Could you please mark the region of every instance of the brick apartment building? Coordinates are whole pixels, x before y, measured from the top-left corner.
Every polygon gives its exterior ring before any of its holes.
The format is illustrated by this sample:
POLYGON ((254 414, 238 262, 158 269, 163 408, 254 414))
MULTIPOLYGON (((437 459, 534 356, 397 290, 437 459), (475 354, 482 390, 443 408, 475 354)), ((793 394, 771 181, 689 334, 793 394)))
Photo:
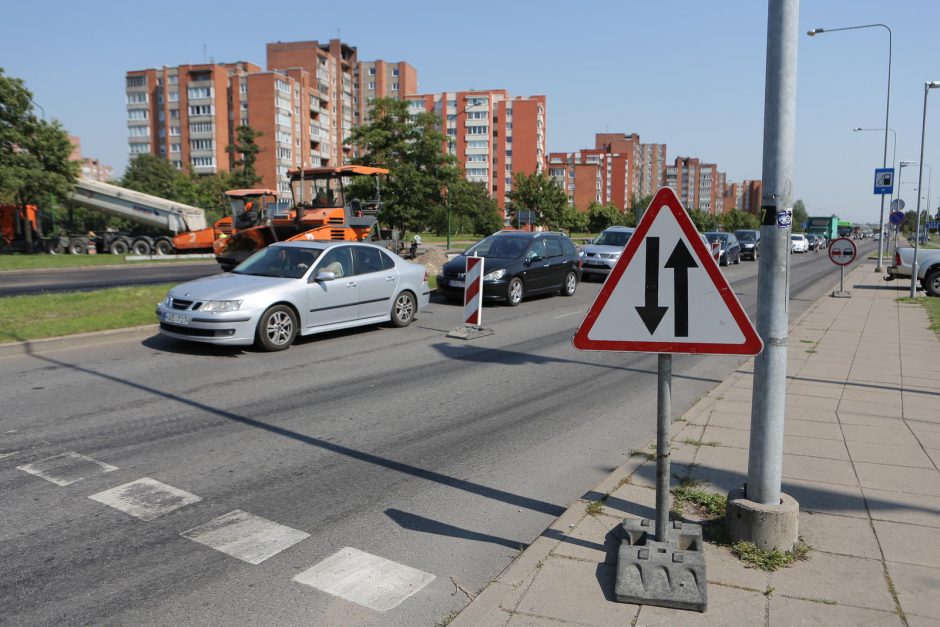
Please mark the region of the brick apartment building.
POLYGON ((760 210, 762 195, 762 180, 746 180, 741 183, 732 183, 726 187, 725 200, 725 207, 729 209, 737 209, 751 213, 760 217, 760 210))
POLYGON ((723 213, 725 192, 724 187, 726 179, 725 175, 719 172, 715 164, 702 163, 698 158, 684 157, 677 157, 672 165, 666 167, 665 174, 665 185, 673 189, 683 204, 688 209, 695 209, 709 213, 723 213))
POLYGON ((526 97, 511 97, 506 90, 473 90, 409 96, 411 114, 427 111, 439 116, 447 140, 445 150, 457 157, 468 181, 484 183, 491 195, 501 207, 505 207, 506 195, 512 188, 512 177, 518 173, 532 174, 543 170, 546 157, 546 97, 542 95, 526 97))
POLYGON ((81 142, 79 137, 70 135, 69 139, 72 145, 72 151, 68 160, 80 162, 80 171, 79 176, 83 178, 103 182, 110 182, 113 178, 113 167, 101 164, 98 159, 91 158, 82 156, 81 147, 81 142))
POLYGON ((131 159, 138 154, 149 153, 165 157, 179 169, 188 168, 197 175, 231 171, 234 159, 228 147, 235 143, 235 129, 244 124, 263 134, 256 141, 260 149, 256 166, 263 187, 277 189, 282 197, 289 198, 289 186, 284 177, 291 167, 343 165, 352 155, 352 148, 345 142, 354 127, 360 123, 368 98, 383 96, 402 97, 416 90, 417 74, 408 63, 359 62, 356 49, 336 39, 324 44, 312 41, 267 44, 267 70, 249 62, 185 65, 127 72, 126 79, 129 151, 131 159), (383 80, 367 81, 372 73, 382 73, 383 80), (360 87, 364 76, 368 94, 364 96, 360 87))
POLYGON ((598 133, 595 137, 595 147, 571 153, 550 153, 548 157, 548 171, 550 176, 562 185, 572 205, 584 212, 591 203, 613 204, 622 211, 632 206, 635 200, 651 195, 664 184, 666 144, 642 144, 638 134, 598 133))

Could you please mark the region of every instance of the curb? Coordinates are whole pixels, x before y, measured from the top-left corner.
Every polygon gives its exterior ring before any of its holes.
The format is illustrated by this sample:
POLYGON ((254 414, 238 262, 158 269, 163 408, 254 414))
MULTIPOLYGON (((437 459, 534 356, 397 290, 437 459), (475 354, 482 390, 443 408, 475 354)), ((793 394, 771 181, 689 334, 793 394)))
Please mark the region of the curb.
POLYGON ((32 340, 23 342, 0 344, 0 358, 27 355, 54 350, 77 348, 88 346, 99 346, 104 343, 139 338, 145 338, 155 336, 159 327, 155 324, 111 330, 32 340))

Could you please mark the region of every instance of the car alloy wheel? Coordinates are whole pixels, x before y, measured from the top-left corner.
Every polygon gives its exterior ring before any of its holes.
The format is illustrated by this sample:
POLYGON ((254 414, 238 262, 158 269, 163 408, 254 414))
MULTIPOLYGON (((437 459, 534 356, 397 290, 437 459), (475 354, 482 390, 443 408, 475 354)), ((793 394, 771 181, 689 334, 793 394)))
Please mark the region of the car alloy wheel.
POLYGON ((391 318, 392 324, 396 327, 406 327, 413 321, 416 313, 416 303, 414 295, 410 292, 405 291, 401 293, 395 298, 391 318))
POLYGON ((510 306, 517 306, 522 302, 524 289, 521 279, 517 278, 512 278, 507 287, 507 304, 510 306))
POLYGON ((569 271, 566 276, 561 292, 562 295, 569 297, 575 294, 577 287, 577 276, 575 272, 569 271))
POLYGON ((278 351, 287 349, 293 342, 297 333, 297 320, 293 310, 284 305, 275 305, 264 312, 259 321, 256 340, 258 345, 266 351, 278 351))

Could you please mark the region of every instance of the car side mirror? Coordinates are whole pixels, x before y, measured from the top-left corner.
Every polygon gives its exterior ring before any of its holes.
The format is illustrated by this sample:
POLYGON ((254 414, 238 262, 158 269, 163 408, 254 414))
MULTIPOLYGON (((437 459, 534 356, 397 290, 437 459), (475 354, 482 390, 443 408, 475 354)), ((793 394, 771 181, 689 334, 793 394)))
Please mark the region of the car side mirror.
POLYGON ((319 270, 314 279, 316 281, 332 281, 336 279, 336 276, 334 272, 323 270, 319 270))
POLYGON ((537 253, 530 253, 526 258, 526 262, 529 263, 534 263, 543 260, 543 257, 537 253))

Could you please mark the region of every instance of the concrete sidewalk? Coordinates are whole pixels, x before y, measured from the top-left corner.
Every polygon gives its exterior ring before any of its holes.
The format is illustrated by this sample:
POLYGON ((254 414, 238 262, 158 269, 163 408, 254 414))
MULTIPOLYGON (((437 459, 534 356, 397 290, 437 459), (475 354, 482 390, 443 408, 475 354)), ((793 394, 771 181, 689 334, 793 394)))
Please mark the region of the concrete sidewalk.
MULTIPOLYGON (((940 346, 922 306, 895 302, 907 293, 907 284, 883 282, 870 263, 858 267, 846 280, 851 299, 823 297, 792 324, 790 333, 783 490, 800 503, 799 535, 811 548, 806 559, 774 573, 746 567, 724 546, 706 543, 708 610, 701 613, 613 602, 618 540, 612 532, 625 517, 655 518, 655 463, 638 454, 572 506, 456 617, 451 625, 648 625, 652 624, 819 625, 940 625, 940 346), (604 498, 600 514, 587 515, 587 504, 604 498)), ((725 495, 746 481, 753 368, 752 358, 673 424, 672 477, 692 477, 705 490, 725 495)))

